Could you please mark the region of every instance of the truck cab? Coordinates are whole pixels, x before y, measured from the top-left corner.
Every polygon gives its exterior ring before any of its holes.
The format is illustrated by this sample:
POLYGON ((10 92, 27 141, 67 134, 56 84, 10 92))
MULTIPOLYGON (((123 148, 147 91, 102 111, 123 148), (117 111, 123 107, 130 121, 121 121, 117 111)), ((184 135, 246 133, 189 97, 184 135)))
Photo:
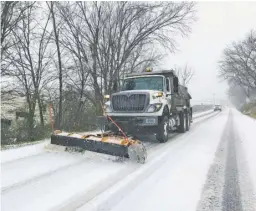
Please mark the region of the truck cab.
MULTIPOLYGON (((154 133, 160 142, 166 142, 168 139, 168 133, 172 131, 186 132, 189 128, 192 117, 192 110, 190 106, 190 101, 191 97, 186 87, 179 85, 179 81, 173 70, 151 71, 148 70, 142 73, 136 73, 128 75, 124 80, 122 85, 120 91, 111 95, 105 105, 105 114, 118 124, 126 133, 135 136, 138 134, 150 133, 154 133)), ((108 128, 113 131, 117 131, 118 129, 113 122, 109 121, 108 128)))

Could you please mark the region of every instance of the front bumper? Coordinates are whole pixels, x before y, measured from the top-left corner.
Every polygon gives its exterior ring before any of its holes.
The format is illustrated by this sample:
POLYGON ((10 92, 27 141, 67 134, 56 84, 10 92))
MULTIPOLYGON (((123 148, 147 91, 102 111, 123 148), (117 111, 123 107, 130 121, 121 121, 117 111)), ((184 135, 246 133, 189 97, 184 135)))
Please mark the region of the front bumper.
MULTIPOLYGON (((145 117, 121 117, 113 116, 111 117, 115 122, 125 133, 133 135, 139 134, 150 133, 156 133, 157 131, 157 126, 159 122, 159 118, 161 118, 157 116, 145 117)), ((116 126, 110 121, 108 122, 109 126, 112 131, 114 131, 118 130, 116 126)))
POLYGON ((135 117, 126 117, 112 116, 111 118, 117 123, 130 124, 138 126, 157 126, 159 121, 159 117, 157 116, 151 116, 135 117))

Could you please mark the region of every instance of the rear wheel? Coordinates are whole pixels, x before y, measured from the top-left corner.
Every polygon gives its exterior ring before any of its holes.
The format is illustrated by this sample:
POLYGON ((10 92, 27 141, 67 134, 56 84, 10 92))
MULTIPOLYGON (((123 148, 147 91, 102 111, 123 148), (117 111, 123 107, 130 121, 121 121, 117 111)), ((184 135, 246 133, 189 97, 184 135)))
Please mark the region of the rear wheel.
POLYGON ((164 115, 161 122, 158 127, 157 136, 156 135, 157 140, 161 143, 163 143, 167 142, 168 138, 169 121, 169 120, 167 115, 164 115))
POLYGON ((191 119, 190 114, 189 112, 186 112, 186 131, 189 131, 190 127, 191 120, 190 117, 191 119))
POLYGON ((186 124, 187 126, 186 121, 187 117, 186 119, 186 113, 184 112, 180 112, 179 114, 180 124, 178 128, 178 132, 183 133, 186 131, 186 124))

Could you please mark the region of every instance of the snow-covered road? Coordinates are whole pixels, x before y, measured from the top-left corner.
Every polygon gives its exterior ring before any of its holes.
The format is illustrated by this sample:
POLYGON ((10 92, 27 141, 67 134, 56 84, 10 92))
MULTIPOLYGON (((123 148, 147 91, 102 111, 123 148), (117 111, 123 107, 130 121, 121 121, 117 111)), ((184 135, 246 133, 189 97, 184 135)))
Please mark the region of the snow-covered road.
POLYGON ((256 121, 239 113, 234 109, 226 109, 222 112, 205 112, 197 116, 189 132, 182 134, 174 134, 170 140, 164 144, 147 143, 148 153, 148 161, 143 165, 131 163, 127 160, 122 161, 111 156, 87 152, 83 155, 63 152, 45 152, 44 147, 45 143, 10 150, 6 150, 1 153, 2 187, 2 199, 1 210, 6 211, 74 210, 83 211, 92 210, 133 211, 146 210, 150 211, 159 210, 163 211, 168 210, 183 211, 200 210, 228 210, 232 211, 245 210, 255 210, 256 206, 255 200, 256 182, 256 140, 255 135, 256 121))

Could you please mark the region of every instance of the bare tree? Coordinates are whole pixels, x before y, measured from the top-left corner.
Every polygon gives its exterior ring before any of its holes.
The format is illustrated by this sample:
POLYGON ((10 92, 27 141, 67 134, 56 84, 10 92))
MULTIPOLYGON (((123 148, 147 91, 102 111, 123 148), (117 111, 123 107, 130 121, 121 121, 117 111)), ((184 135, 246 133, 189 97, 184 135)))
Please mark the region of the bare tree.
POLYGON ((229 81, 242 87, 246 91, 247 95, 251 92, 249 91, 256 88, 256 32, 252 30, 246 37, 245 39, 239 42, 235 42, 230 46, 225 49, 223 55, 223 60, 219 61, 220 69, 220 77, 221 77, 229 81))
POLYGON ((43 108, 43 104, 41 96, 41 92, 45 83, 49 83, 50 79, 51 79, 49 70, 50 60, 50 54, 48 50, 51 34, 48 34, 46 30, 49 22, 50 17, 49 14, 46 14, 46 18, 41 20, 37 20, 35 16, 37 9, 36 5, 26 10, 26 16, 13 30, 13 43, 15 43, 12 47, 10 52, 8 53, 7 58, 9 61, 10 65, 8 69, 8 74, 5 75, 16 82, 17 80, 15 90, 20 95, 25 95, 28 107, 28 121, 31 132, 33 127, 36 103, 38 103, 40 119, 42 125, 44 125, 43 108))
POLYGON ((72 49, 73 53, 77 55, 81 54, 81 59, 86 70, 89 74, 87 79, 87 83, 92 85, 92 89, 94 93, 94 102, 97 107, 98 112, 101 110, 100 105, 102 101, 102 94, 105 92, 111 93, 113 85, 120 80, 120 76, 126 71, 133 71, 148 63, 153 63, 162 56, 158 53, 154 53, 153 43, 158 42, 173 51, 175 48, 175 39, 169 34, 180 33, 184 35, 189 32, 191 23, 194 19, 194 3, 190 3, 184 2, 180 3, 166 2, 154 3, 114 2, 78 2, 73 4, 69 3, 59 4, 60 12, 68 27, 67 33, 71 33, 73 38, 76 42, 76 50, 72 49))
POLYGON ((68 2, 45 2, 49 10, 41 8, 41 3, 22 2, 6 4, 6 8, 1 15, 1 23, 7 24, 1 34, 3 38, 3 44, 7 46, 5 53, 7 56, 4 62, 6 71, 5 77, 11 78, 13 83, 7 93, 14 91, 25 96, 30 116, 30 127, 32 127, 36 104, 39 105, 41 124, 44 124, 42 108, 45 102, 43 98, 47 98, 47 102, 54 104, 54 112, 58 127, 61 127, 72 118, 73 122, 82 120, 87 115, 82 114, 100 113, 104 93, 112 94, 114 86, 120 84, 120 79, 127 73, 140 71, 146 67, 158 65, 163 57, 163 47, 173 52, 176 48, 176 35, 187 35, 190 31, 190 27, 195 17, 195 4, 188 2, 68 2), (38 22, 35 13, 45 13, 38 22), (28 9, 21 12, 23 7, 28 9))
POLYGON ((177 75, 181 80, 181 84, 184 86, 187 86, 190 81, 193 77, 195 73, 193 69, 186 64, 184 67, 179 67, 175 68, 175 71, 177 75))
POLYGON ((3 58, 3 54, 12 46, 11 40, 9 36, 13 30, 17 25, 25 16, 26 10, 33 6, 34 2, 30 2, 29 4, 26 4, 22 2, 6 1, 2 1, 1 4, 1 59, 3 58))
POLYGON ((62 118, 62 110, 63 92, 63 72, 61 58, 60 41, 59 34, 59 30, 57 27, 57 25, 55 15, 55 10, 54 8, 55 2, 51 1, 50 4, 48 1, 47 4, 51 14, 53 27, 56 46, 57 48, 58 62, 58 66, 59 74, 58 72, 59 86, 59 101, 58 118, 57 125, 60 129, 61 128, 62 118))

